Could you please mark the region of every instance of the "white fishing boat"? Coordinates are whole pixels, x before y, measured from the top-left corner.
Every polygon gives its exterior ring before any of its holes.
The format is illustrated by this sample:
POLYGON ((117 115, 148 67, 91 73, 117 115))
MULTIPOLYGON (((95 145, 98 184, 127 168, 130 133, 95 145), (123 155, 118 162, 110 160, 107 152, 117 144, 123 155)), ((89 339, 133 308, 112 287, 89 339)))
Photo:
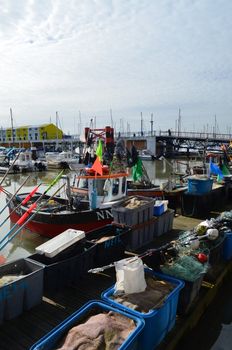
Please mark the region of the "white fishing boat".
POLYGON ((138 151, 139 157, 142 160, 152 161, 156 159, 156 158, 149 150, 145 149, 144 150, 140 150, 138 151))
POLYGON ((9 163, 8 167, 14 162, 14 164, 12 171, 13 173, 20 172, 38 171, 45 170, 47 166, 46 167, 46 162, 44 162, 38 159, 37 160, 33 160, 32 157, 32 152, 28 150, 27 151, 21 152, 18 157, 18 158, 15 162, 14 161, 14 159, 9 161, 9 163))
MULTIPOLYGON (((34 163, 32 159, 32 155, 31 151, 26 151, 20 153, 17 160, 16 160, 14 164, 14 168, 16 169, 16 168, 21 172, 31 171, 34 170, 34 163)), ((10 162, 10 166, 12 164, 13 160, 11 160, 10 162)))
POLYGON ((63 168, 70 168, 71 170, 75 170, 80 167, 82 167, 82 164, 80 164, 80 159, 79 155, 72 155, 74 154, 70 151, 63 151, 59 153, 57 152, 47 152, 45 155, 46 160, 48 169, 49 168, 56 168, 54 169, 63 168))

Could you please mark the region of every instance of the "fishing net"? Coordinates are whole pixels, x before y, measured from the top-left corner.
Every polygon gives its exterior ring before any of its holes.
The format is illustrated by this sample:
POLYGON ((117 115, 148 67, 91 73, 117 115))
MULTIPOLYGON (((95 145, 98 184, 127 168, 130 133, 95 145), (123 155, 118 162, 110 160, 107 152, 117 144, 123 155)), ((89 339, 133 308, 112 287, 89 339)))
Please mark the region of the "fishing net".
POLYGON ((160 266, 162 272, 177 278, 192 282, 196 281, 200 276, 206 273, 208 266, 207 264, 203 264, 199 262, 198 261, 194 256, 188 255, 182 255, 177 258, 170 263, 165 263, 164 265, 160 266))

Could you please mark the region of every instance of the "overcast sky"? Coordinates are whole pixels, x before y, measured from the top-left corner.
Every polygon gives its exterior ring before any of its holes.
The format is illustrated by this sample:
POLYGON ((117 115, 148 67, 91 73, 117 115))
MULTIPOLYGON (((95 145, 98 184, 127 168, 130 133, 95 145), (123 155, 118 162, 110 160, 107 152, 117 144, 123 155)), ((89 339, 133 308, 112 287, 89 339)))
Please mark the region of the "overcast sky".
POLYGON ((0 126, 10 127, 10 109, 12 107, 14 126, 43 123, 51 121, 55 123, 55 115, 58 110, 60 124, 65 132, 77 133, 80 123, 80 115, 82 127, 89 126, 91 117, 96 117, 96 126, 100 128, 111 124, 110 111, 117 130, 121 129, 140 130, 142 111, 144 131, 150 129, 150 119, 153 112, 154 129, 159 130, 175 129, 179 107, 181 111, 182 130, 195 131, 213 127, 216 121, 220 132, 231 132, 232 100, 232 0, 64 0, 0 0, 0 126))

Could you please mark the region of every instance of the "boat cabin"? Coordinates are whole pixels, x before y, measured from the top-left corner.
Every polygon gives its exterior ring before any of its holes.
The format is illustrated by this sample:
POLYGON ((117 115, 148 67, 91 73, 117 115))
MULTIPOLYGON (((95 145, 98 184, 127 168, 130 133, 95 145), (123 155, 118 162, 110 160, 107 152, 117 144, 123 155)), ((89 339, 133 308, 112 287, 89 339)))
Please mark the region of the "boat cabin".
POLYGON ((87 175, 78 176, 77 186, 75 191, 77 195, 86 193, 85 194, 88 198, 90 202, 92 207, 101 208, 112 205, 112 202, 118 201, 126 196, 127 192, 127 182, 126 177, 129 175, 126 173, 119 173, 117 174, 111 174, 99 176, 87 175))

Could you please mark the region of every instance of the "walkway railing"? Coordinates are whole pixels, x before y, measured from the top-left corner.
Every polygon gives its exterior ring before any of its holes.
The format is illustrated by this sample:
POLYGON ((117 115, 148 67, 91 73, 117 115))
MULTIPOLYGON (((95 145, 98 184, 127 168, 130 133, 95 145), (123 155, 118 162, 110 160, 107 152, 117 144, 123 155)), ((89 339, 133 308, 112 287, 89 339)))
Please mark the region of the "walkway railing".
POLYGON ((148 137, 152 137, 157 136, 155 137, 176 138, 194 139, 211 140, 223 140, 228 141, 232 140, 232 134, 216 133, 210 132, 212 133, 202 132, 178 132, 167 130, 168 131, 163 131, 159 130, 161 131, 156 131, 150 132, 152 131, 140 132, 131 132, 119 133, 121 132, 116 133, 116 137, 129 138, 136 137, 134 138, 148 137))

